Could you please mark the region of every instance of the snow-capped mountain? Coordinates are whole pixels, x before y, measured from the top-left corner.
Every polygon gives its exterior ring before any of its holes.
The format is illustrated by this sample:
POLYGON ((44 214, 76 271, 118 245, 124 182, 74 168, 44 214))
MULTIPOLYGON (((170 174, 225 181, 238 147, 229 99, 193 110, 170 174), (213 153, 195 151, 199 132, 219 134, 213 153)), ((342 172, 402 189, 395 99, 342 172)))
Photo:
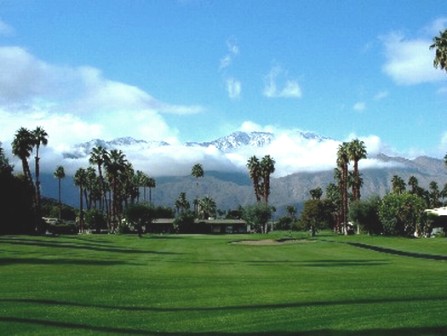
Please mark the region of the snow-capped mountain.
POLYGON ((162 141, 153 141, 137 140, 131 137, 120 137, 122 138, 117 138, 110 141, 107 141, 99 139, 94 139, 87 142, 75 145, 71 150, 63 153, 63 157, 67 159, 76 159, 83 158, 89 156, 92 149, 100 146, 108 150, 113 149, 120 149, 124 150, 128 149, 137 150, 141 150, 170 145, 166 142, 162 141))
POLYGON ((271 143, 274 138, 275 137, 273 133, 265 132, 245 132, 237 131, 227 136, 219 138, 215 140, 208 142, 187 142, 185 146, 197 146, 206 147, 213 146, 223 152, 227 152, 238 148, 244 146, 263 147, 271 143))
MULTIPOLYGON (((270 132, 262 132, 258 131, 248 132, 237 131, 228 135, 211 141, 201 142, 186 142, 184 146, 189 147, 199 146, 200 147, 208 147, 212 146, 224 153, 228 153, 243 147, 251 147, 258 148, 267 146, 275 140, 275 134, 270 132)), ((75 145, 71 150, 63 153, 64 158, 77 159, 89 156, 91 151, 94 147, 101 146, 108 150, 112 149, 133 150, 140 150, 140 151, 163 146, 170 146, 170 144, 164 141, 153 141, 137 140, 131 137, 123 137, 108 141, 99 139, 95 139, 87 142, 75 145)), ((295 135, 305 140, 321 142, 333 139, 326 137, 311 132, 296 131, 295 135)))

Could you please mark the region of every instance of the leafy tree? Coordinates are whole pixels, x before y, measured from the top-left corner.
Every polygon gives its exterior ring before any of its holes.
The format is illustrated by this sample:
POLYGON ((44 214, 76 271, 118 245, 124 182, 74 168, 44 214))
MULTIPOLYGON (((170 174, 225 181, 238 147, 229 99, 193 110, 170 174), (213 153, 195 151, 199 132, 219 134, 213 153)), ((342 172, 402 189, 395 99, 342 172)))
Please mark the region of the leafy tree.
POLYGON ((361 159, 365 159, 367 157, 367 153, 366 148, 364 142, 358 139, 354 139, 348 144, 347 148, 349 159, 353 161, 353 176, 352 191, 354 200, 359 200, 361 195, 360 196, 360 191, 362 183, 362 180, 360 176, 358 164, 361 159))
POLYGON ((329 203, 331 201, 323 200, 313 200, 309 200, 304 203, 304 207, 299 220, 301 226, 309 230, 314 237, 318 229, 327 228, 330 226, 332 215, 329 203))
POLYGON ((391 193, 386 195, 383 199, 379 208, 379 217, 382 223, 384 232, 387 235, 406 235, 408 236, 419 231, 419 224, 421 223, 423 214, 425 207, 425 203, 423 199, 407 192, 401 193, 391 193))
POLYGON ((106 220, 104 215, 101 210, 95 209, 91 209, 85 212, 85 221, 89 228, 91 229, 95 229, 96 233, 100 233, 101 229, 103 229, 107 228, 107 225, 106 220))
POLYGON ((289 216, 285 216, 280 218, 279 219, 275 224, 275 229, 278 230, 290 230, 292 229, 294 220, 290 217, 289 216))
POLYGON ((195 215, 190 210, 182 212, 174 219, 174 229, 176 232, 183 233, 187 233, 194 232, 195 219, 195 215))
POLYGON ((439 36, 434 37, 433 39, 433 43, 434 44, 430 45, 430 49, 435 49, 435 57, 433 61, 433 65, 435 68, 439 68, 442 70, 446 70, 447 72, 447 29, 443 30, 445 31, 439 33, 439 36))
POLYGON ((145 226, 148 233, 148 227, 152 222, 155 218, 155 213, 154 208, 149 205, 141 204, 135 204, 128 207, 125 212, 125 218, 130 222, 137 226, 138 237, 142 237, 143 230, 143 226, 145 226))
POLYGON ((13 167, 9 162, 8 158, 5 156, 3 148, 1 146, 1 142, 0 145, 0 174, 11 175, 13 171, 13 167))
POLYGON ((350 207, 349 213, 349 217, 351 221, 357 225, 358 233, 361 228, 369 234, 379 234, 383 232, 383 228, 379 216, 379 209, 381 202, 380 196, 374 196, 366 200, 358 200, 353 202, 350 207))
POLYGON ((250 224, 255 231, 263 233, 268 233, 268 222, 272 216, 272 208, 265 203, 257 203, 257 204, 245 207, 243 211, 243 218, 246 222, 250 224))
POLYGON ((295 220, 296 216, 296 211, 297 213, 296 207, 292 205, 288 205, 286 208, 287 212, 289 216, 292 220, 295 220))
POLYGON ((316 187, 318 188, 311 189, 309 192, 313 200, 317 200, 321 199, 322 195, 323 195, 323 191, 322 191, 321 187, 316 187))
POLYGON ((13 175, 13 168, 4 154, 3 150, 0 146, 0 212, 2 219, 0 222, 0 234, 21 234, 25 233, 29 234, 33 232, 34 228, 33 223, 34 213, 33 206, 34 200, 32 184, 23 176, 18 177, 13 175))

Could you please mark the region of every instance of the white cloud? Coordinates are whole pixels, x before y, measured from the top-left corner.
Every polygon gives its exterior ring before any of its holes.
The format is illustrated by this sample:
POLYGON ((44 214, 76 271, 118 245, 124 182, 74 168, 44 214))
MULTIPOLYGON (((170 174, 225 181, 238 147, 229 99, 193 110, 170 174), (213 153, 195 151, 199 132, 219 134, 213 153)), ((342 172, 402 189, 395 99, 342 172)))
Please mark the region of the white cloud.
POLYGON ((374 94, 374 100, 381 100, 385 99, 389 95, 388 91, 382 91, 378 92, 375 96, 374 94))
POLYGON ((182 115, 203 112, 203 107, 196 105, 180 105, 159 101, 138 87, 107 79, 102 74, 100 70, 90 67, 64 67, 46 63, 22 48, 13 46, 11 47, 0 47, 0 63, 2 67, 0 74, 0 115, 2 122, 2 141, 10 141, 19 127, 23 126, 32 129, 38 126, 44 127, 49 135, 49 146, 57 150, 66 146, 99 137, 105 139, 131 135, 137 138, 175 141, 178 131, 167 124, 163 117, 164 113, 182 115))
POLYGON ((436 19, 426 27, 423 29, 427 35, 432 36, 440 34, 438 33, 440 32, 447 28, 447 18, 445 17, 441 17, 437 19, 436 19))
POLYGON ((434 50, 428 50, 432 40, 422 38, 408 39, 403 35, 399 33, 392 33, 382 38, 385 51, 386 62, 381 69, 397 84, 402 85, 413 85, 422 83, 442 81, 446 79, 445 73, 433 67, 434 50))
POLYGON ((279 66, 274 66, 270 71, 265 77, 265 84, 263 92, 264 96, 271 98, 301 98, 302 94, 301 88, 296 80, 292 80, 286 79, 284 84, 278 88, 277 82, 282 79, 284 80, 283 77, 287 78, 287 75, 283 69, 279 66))
POLYGON ((228 95, 232 99, 236 99, 240 98, 242 88, 241 86, 241 82, 233 78, 229 78, 226 82, 228 95))
POLYGON ((227 54, 220 60, 220 64, 219 69, 222 70, 228 67, 232 64, 233 60, 239 53, 239 47, 234 39, 229 39, 226 44, 227 44, 227 54))
POLYGON ((353 109, 358 112, 361 112, 365 110, 366 108, 366 103, 362 102, 358 102, 354 104, 353 109))
POLYGON ((0 36, 10 36, 14 34, 15 32, 14 28, 2 20, 0 18, 0 36))

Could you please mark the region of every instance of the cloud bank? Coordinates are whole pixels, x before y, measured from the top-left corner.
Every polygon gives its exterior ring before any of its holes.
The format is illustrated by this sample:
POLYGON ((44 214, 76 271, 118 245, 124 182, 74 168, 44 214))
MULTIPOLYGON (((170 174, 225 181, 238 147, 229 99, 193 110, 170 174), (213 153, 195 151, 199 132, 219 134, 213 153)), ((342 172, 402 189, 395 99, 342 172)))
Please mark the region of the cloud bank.
POLYGON ((442 71, 438 70, 433 67, 433 62, 435 51, 428 48, 432 43, 432 38, 442 30, 446 28, 447 18, 439 18, 423 29, 420 37, 409 38, 400 32, 393 32, 380 38, 383 44, 386 61, 381 70, 392 79, 397 85, 414 85, 424 83, 437 82, 445 80, 445 75, 442 71))

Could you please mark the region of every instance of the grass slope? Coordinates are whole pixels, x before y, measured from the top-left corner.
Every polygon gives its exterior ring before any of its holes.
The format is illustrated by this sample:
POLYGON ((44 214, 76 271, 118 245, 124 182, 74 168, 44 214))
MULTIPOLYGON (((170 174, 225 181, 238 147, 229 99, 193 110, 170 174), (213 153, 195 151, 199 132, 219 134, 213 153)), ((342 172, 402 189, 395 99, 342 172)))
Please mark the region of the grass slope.
MULTIPOLYGON (((447 310, 447 260, 430 256, 447 256, 447 239, 423 239, 417 240, 377 237, 339 237, 330 235, 317 237, 315 243, 254 246, 230 243, 235 240, 265 238, 257 235, 232 236, 190 235, 149 236, 139 239, 135 236, 86 235, 56 237, 0 236, 0 335, 206 335, 443 335, 447 334, 445 314, 447 310), (390 249, 408 254, 388 253, 390 249), (372 249, 357 244, 382 248, 372 249)), ((268 239, 281 237, 269 234, 268 239)))

